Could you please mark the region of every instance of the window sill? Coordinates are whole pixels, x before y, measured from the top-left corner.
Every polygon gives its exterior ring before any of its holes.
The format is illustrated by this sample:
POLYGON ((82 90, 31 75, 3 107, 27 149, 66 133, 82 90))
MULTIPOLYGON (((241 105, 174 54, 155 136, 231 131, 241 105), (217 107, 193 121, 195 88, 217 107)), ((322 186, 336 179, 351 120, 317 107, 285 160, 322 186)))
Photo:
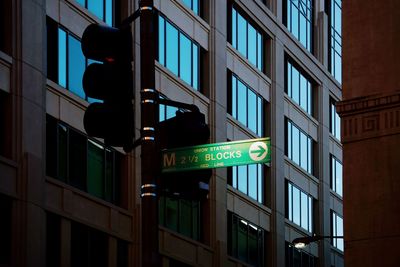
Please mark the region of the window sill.
MULTIPOLYGON (((302 168, 296 163, 290 159, 285 155, 284 154, 285 163, 288 164, 294 168, 298 171, 300 172, 317 184, 319 184, 320 181, 319 180, 317 177, 309 173, 305 170, 302 168)), ((288 178, 287 176, 286 178, 288 178)))

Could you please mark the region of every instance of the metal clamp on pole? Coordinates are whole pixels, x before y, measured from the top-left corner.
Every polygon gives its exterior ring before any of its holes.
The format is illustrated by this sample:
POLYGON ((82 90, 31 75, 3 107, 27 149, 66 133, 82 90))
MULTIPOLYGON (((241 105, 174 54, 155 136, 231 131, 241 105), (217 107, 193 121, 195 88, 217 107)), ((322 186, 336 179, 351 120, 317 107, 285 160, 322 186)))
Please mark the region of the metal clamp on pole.
POLYGON ((154 89, 146 88, 142 90, 141 89, 141 94, 142 104, 156 104, 156 100, 158 99, 158 92, 154 89))
POLYGON ((145 184, 141 186, 141 197, 157 197, 157 191, 156 193, 157 187, 155 184, 145 184))
POLYGON ((153 127, 143 127, 141 131, 142 141, 155 141, 155 128, 153 127))

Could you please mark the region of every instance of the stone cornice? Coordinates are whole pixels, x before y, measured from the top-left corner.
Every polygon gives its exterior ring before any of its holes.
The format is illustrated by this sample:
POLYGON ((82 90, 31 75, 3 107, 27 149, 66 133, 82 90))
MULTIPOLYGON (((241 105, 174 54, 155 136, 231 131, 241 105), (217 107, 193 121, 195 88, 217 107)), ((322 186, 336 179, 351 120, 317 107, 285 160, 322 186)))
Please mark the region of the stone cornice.
POLYGON ((397 134, 400 134, 400 91, 396 91, 390 94, 382 94, 363 97, 346 100, 337 103, 336 109, 342 120, 341 127, 342 143, 353 142, 371 138, 375 138, 397 134))

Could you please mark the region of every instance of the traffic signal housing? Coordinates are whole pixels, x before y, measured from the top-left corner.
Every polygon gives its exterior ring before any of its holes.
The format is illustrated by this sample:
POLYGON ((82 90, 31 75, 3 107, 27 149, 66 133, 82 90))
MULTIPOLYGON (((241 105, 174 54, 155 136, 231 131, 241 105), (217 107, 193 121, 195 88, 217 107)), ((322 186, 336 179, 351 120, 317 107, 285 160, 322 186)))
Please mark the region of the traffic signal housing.
MULTIPOLYGON (((159 123, 158 128, 158 147, 160 152, 164 149, 168 149, 199 145, 208 143, 210 135, 210 131, 208 126, 205 122, 205 115, 199 112, 185 112, 177 111, 176 116, 159 123)), ((204 170, 195 170, 179 172, 163 173, 160 176, 159 184, 161 189, 161 193, 165 194, 169 196, 173 196, 185 199, 198 200, 205 198, 209 191, 209 180, 212 174, 212 169, 206 169, 204 170)))
POLYGON ((133 96, 132 55, 132 37, 130 28, 128 27, 121 29, 95 24, 91 24, 85 30, 82 37, 82 52, 86 57, 94 62, 88 66, 83 76, 83 89, 88 97, 100 100, 101 101, 89 105, 84 115, 84 128, 89 136, 104 138, 106 144, 109 145, 123 147, 126 152, 130 151, 133 145, 134 131, 134 120, 132 100, 133 96))

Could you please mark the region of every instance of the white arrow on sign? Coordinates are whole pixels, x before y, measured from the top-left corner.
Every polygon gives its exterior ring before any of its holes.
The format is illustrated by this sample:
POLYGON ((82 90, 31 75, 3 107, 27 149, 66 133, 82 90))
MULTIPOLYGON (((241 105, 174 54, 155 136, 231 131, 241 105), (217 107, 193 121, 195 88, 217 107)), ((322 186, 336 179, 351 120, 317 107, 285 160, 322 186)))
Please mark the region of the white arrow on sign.
POLYGON ((255 161, 260 161, 264 159, 267 156, 268 152, 268 148, 266 143, 262 142, 255 142, 250 146, 249 151, 250 158, 255 161))

